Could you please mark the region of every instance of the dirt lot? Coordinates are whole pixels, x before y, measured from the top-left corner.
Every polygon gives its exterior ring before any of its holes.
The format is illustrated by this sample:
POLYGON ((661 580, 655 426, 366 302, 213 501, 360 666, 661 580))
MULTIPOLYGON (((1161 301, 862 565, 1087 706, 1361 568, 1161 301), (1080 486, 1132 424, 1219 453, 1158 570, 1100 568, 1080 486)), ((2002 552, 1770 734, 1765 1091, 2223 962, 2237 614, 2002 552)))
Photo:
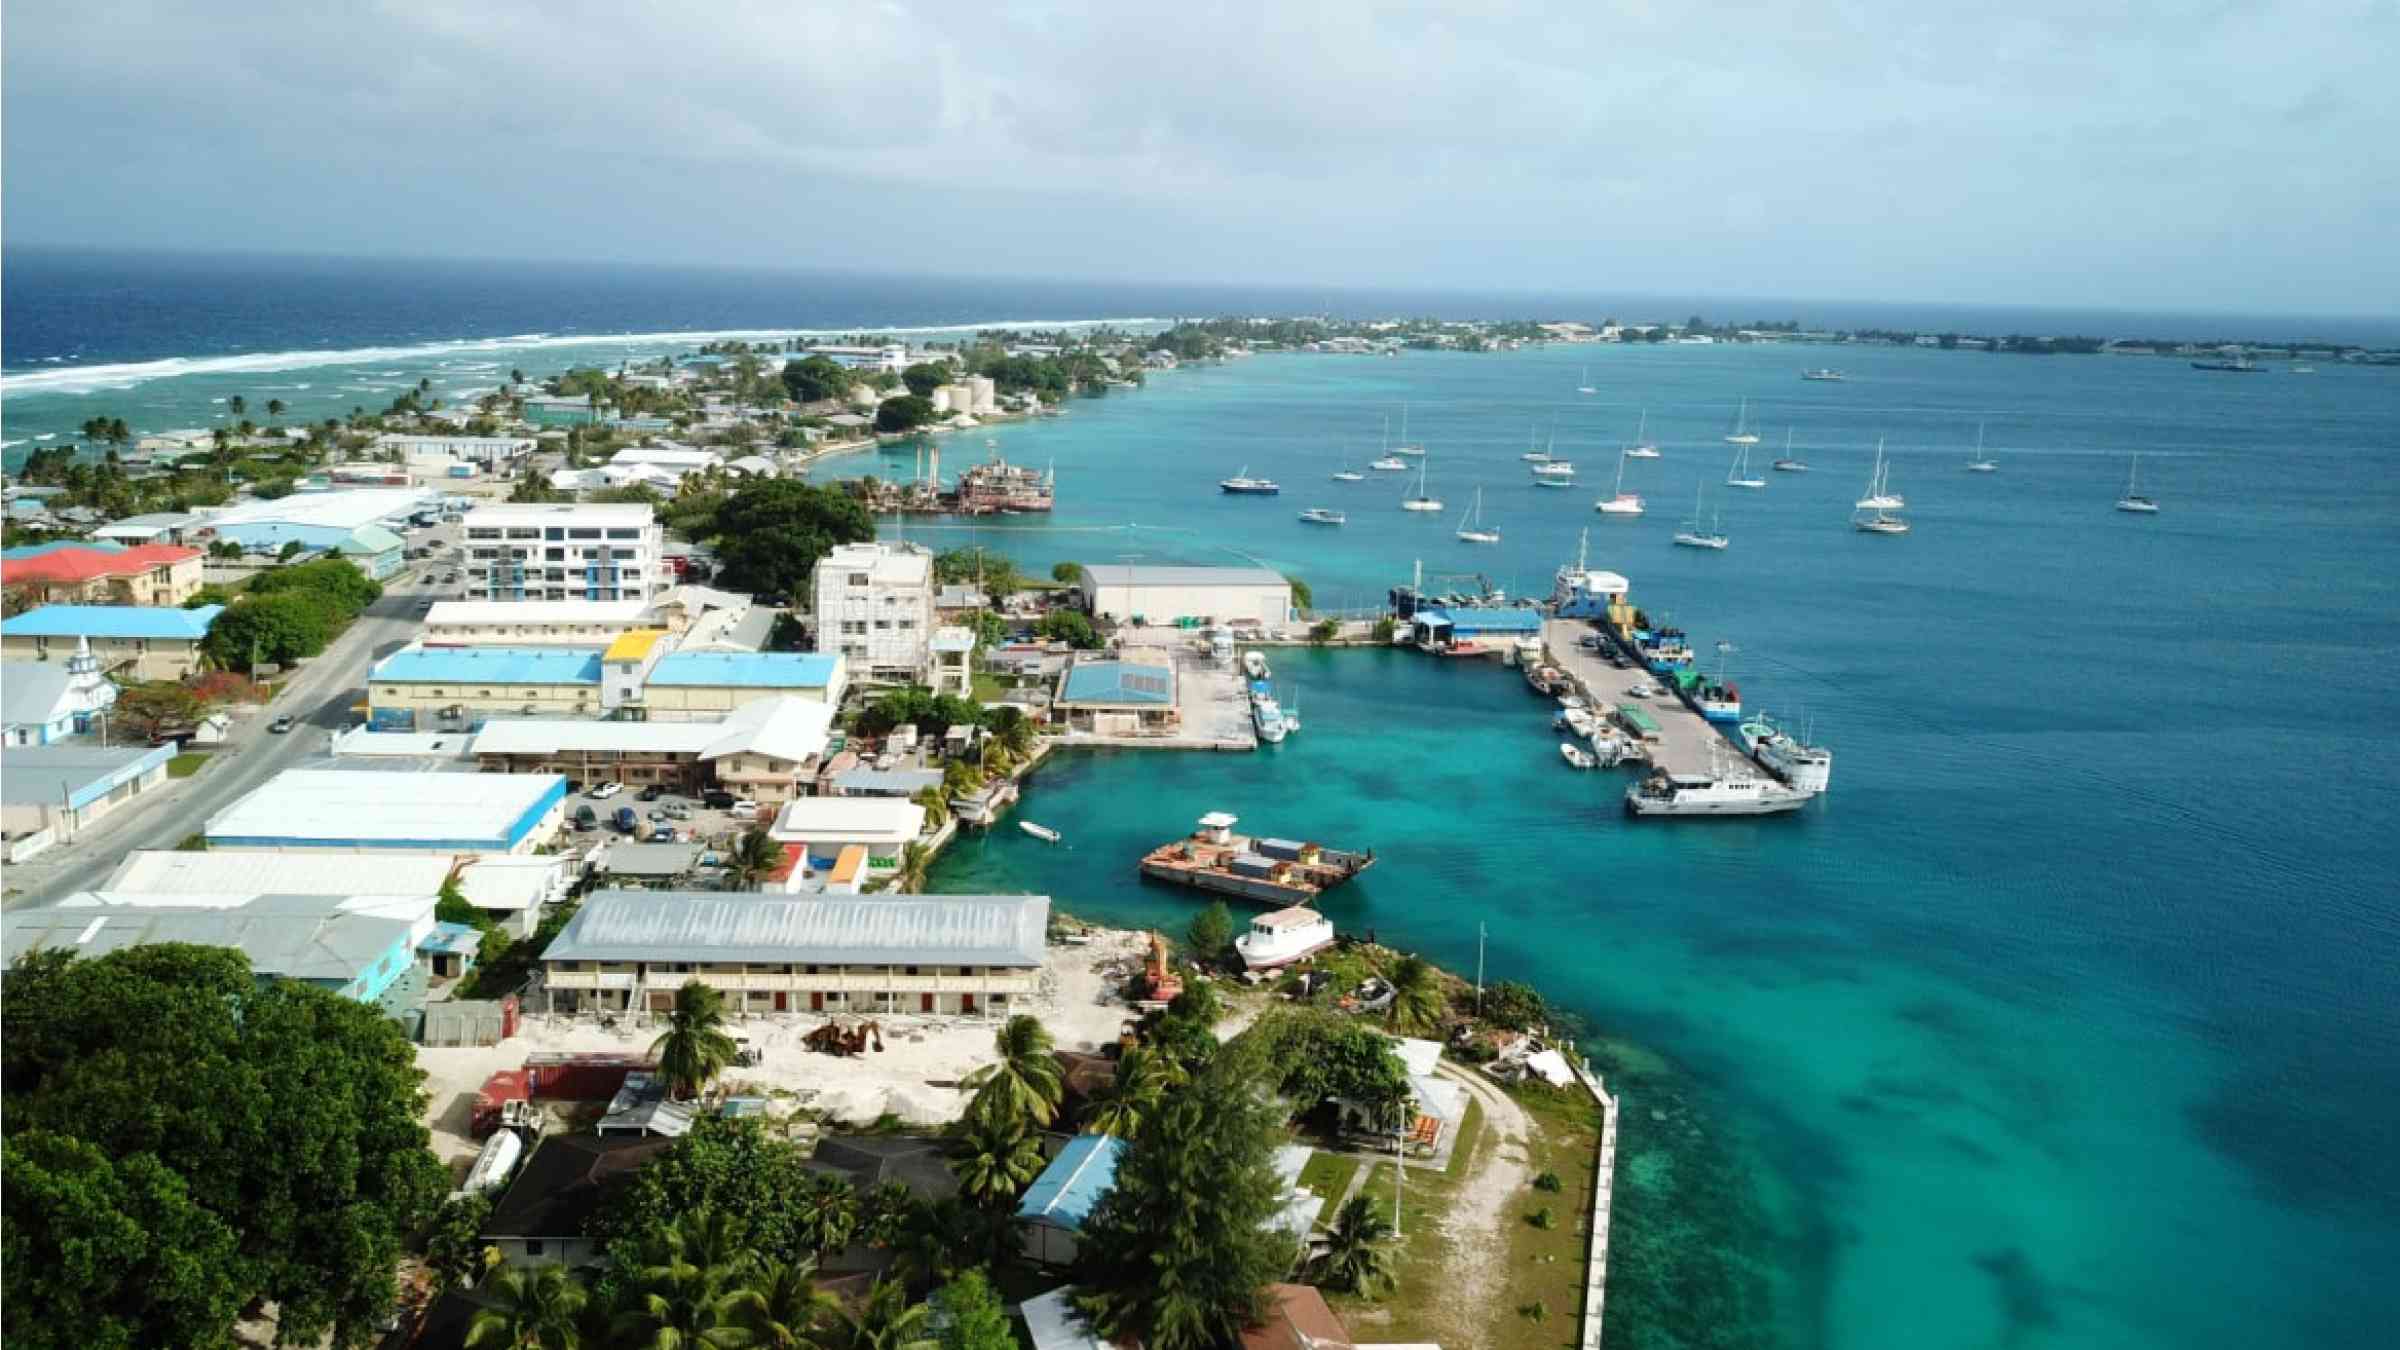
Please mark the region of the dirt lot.
MULTIPOLYGON (((937 1124, 960 1116, 967 1100, 956 1083, 990 1060, 995 1021, 974 1017, 896 1017, 883 1020, 885 1051, 847 1060, 803 1049, 802 1038, 826 1019, 812 1015, 736 1017, 731 1030, 765 1051, 764 1065, 731 1073, 724 1083, 731 1092, 770 1096, 784 1109, 808 1110, 845 1123, 869 1124, 888 1112, 912 1123, 937 1124)), ((493 1048, 419 1048, 436 1153, 453 1162, 471 1155, 477 1146, 466 1136, 473 1094, 492 1073, 520 1065, 537 1051, 643 1052, 662 1028, 650 1023, 605 1029, 592 1020, 529 1016, 519 1036, 493 1048)), ((1132 1010, 1114 995, 1120 977, 1139 963, 1143 935, 1131 932, 1096 931, 1089 946, 1052 946, 1044 970, 1044 994, 1017 1010, 1036 1014, 1062 1049, 1089 1049, 1114 1040, 1132 1010)))

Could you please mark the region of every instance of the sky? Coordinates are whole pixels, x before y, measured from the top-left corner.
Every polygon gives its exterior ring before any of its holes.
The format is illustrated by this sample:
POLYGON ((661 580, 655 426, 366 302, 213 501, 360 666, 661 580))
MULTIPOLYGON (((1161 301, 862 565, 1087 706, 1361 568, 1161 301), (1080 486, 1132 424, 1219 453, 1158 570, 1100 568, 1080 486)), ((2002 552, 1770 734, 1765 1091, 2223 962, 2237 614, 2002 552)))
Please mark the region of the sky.
POLYGON ((2373 314, 2400 312, 2399 0, 1940 3, 1591 0, 1461 3, 846 3, 245 0, 239 5, 103 0, 5 0, 0 36, 0 237, 21 244, 386 255, 692 262, 957 274, 1715 295, 2373 314))

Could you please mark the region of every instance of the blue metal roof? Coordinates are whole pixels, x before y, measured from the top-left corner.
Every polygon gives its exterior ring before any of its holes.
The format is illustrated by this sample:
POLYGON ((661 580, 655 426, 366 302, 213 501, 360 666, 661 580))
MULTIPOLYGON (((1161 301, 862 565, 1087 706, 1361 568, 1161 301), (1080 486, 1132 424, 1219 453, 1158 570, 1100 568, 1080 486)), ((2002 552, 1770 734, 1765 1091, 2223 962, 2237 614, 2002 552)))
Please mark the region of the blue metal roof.
POLYGON ((372 669, 369 680, 399 683, 445 682, 544 685, 600 683, 601 675, 600 651, 589 648, 495 646, 468 648, 407 648, 390 655, 372 669))
POLYGON ((1418 610, 1415 618, 1428 624, 1446 622, 1458 633, 1513 633, 1538 634, 1542 626, 1542 616, 1539 610, 1527 607, 1501 607, 1431 608, 1418 610))
POLYGON ((1080 1231, 1100 1201, 1110 1192, 1121 1157, 1128 1147, 1125 1141, 1113 1136, 1085 1134, 1073 1138, 1048 1165, 1025 1194, 1016 1213, 1019 1220, 1061 1228, 1071 1232, 1080 1231))
POLYGON ((645 682, 654 686, 682 686, 821 689, 830 685, 839 659, 831 654, 793 653, 674 652, 660 659, 645 682))
POLYGON ((123 638, 157 640, 196 640, 203 637, 225 606, 211 604, 192 609, 177 609, 146 606, 80 605, 51 605, 0 621, 0 636, 123 638))
POLYGON ((1068 673, 1062 698, 1071 701, 1169 706, 1174 702, 1172 667, 1117 661, 1091 661, 1076 664, 1068 673))

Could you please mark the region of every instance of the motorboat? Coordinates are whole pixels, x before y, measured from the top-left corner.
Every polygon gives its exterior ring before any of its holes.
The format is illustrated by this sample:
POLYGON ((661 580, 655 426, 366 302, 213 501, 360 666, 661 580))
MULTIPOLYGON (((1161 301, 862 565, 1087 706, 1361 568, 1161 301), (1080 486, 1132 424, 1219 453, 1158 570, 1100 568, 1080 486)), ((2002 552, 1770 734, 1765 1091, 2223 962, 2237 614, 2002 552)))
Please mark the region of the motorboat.
POLYGON ((1249 929, 1234 939, 1234 946, 1248 970, 1269 970, 1305 959, 1335 944, 1336 936, 1333 924, 1317 911, 1301 907, 1292 907, 1253 917, 1249 929))
POLYGON ((2138 485, 2138 470, 2139 452, 2134 452, 2127 487, 2115 505, 2119 512, 2142 514, 2156 514, 2160 508, 2155 500, 2140 493, 2138 485))
POLYGON ((1832 757, 1830 751, 1801 737, 1796 737, 1780 728, 1762 712, 1739 722, 1738 730, 1752 757, 1791 786, 1802 791, 1821 793, 1829 788, 1832 757))
POLYGON ((1313 507, 1299 513, 1299 519, 1304 523, 1339 526, 1346 523, 1346 515, 1342 512, 1320 507, 1313 507))
POLYGON ((1245 467, 1233 477, 1220 481, 1220 489, 1227 494, 1274 495, 1280 492, 1280 486, 1271 479, 1250 477, 1245 467))
POLYGON ((1019 821, 1019 828, 1026 834, 1053 844, 1060 842, 1063 836, 1058 830, 1029 821, 1019 821))
POLYGON ((1597 758, 1587 751, 1571 743, 1561 742, 1558 746, 1561 757, 1570 768, 1585 770, 1596 768, 1598 764, 1597 758))
POLYGON ((1813 796, 1766 778, 1743 775, 1726 777, 1662 772, 1655 772, 1627 789, 1625 796, 1627 813, 1638 816, 1739 816, 1795 812, 1813 796))
POLYGON ((1501 533, 1484 525, 1481 516, 1482 488, 1477 487, 1470 509, 1464 514, 1456 532, 1457 538, 1464 542, 1483 544, 1495 544, 1501 542, 1501 533))
POLYGON ((1270 678, 1269 666, 1262 652, 1254 649, 1242 653, 1242 666, 1245 676, 1252 680, 1265 680, 1270 678))

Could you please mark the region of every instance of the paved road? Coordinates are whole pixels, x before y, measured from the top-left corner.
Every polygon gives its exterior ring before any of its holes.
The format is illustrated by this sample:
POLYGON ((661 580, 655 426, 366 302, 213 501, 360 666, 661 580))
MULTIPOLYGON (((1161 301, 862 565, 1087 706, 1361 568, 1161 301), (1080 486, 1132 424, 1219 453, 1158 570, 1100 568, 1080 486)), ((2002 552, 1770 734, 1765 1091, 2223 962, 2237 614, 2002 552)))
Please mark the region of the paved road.
POLYGON ((348 725, 371 662, 411 639, 420 622, 419 603, 434 592, 422 573, 401 578, 330 647, 287 681, 275 700, 262 711, 236 722, 230 743, 216 751, 209 766, 192 778, 175 780, 94 824, 71 843, 7 870, 7 909, 46 903, 103 882, 130 850, 169 849, 205 827, 206 821, 283 769, 325 752, 333 733, 348 725), (273 735, 265 729, 275 716, 291 714, 299 724, 289 734, 273 735))

